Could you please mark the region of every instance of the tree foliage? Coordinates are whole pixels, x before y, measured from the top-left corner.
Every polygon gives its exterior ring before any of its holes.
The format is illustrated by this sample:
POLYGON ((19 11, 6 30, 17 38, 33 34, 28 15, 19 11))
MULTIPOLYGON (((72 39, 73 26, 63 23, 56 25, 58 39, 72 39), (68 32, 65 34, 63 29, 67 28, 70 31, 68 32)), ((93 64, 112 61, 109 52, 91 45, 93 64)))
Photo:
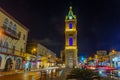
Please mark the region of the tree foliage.
POLYGON ((100 79, 100 77, 98 72, 94 72, 93 70, 87 69, 81 69, 77 68, 77 69, 72 70, 69 76, 69 77, 74 78, 80 80, 93 80, 94 76, 95 77, 99 78, 98 80, 100 79))

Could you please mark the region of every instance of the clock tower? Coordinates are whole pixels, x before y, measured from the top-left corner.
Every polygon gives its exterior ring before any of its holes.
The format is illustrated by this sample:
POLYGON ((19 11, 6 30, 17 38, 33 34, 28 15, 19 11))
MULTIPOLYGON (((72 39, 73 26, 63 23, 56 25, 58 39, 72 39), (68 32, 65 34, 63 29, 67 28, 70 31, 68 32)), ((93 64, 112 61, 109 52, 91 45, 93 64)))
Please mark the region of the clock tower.
POLYGON ((78 53, 77 44, 77 31, 76 27, 77 23, 76 15, 73 14, 72 7, 70 6, 68 14, 65 19, 65 63, 66 67, 71 68, 77 67, 78 62, 77 57, 77 51, 78 53))

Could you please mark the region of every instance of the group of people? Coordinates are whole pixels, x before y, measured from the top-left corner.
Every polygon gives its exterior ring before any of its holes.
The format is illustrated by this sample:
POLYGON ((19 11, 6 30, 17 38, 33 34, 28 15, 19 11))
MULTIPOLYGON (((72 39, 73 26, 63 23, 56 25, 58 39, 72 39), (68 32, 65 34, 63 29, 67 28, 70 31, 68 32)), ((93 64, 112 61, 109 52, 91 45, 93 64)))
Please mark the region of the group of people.
MULTIPOLYGON (((24 67, 25 71, 31 71, 31 69, 36 69, 36 67, 35 67, 31 64, 33 63, 29 61, 25 63, 24 67)), ((42 69, 44 68, 44 65, 38 65, 40 66, 37 68, 42 69)))
POLYGON ((25 71, 30 71, 31 69, 31 62, 27 62, 25 65, 25 71))

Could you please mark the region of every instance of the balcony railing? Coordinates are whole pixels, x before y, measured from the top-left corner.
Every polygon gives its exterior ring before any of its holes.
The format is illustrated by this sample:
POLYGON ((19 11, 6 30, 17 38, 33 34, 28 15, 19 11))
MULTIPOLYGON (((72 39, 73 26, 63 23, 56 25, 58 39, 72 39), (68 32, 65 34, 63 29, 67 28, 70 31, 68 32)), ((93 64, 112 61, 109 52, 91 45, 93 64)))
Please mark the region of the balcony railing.
POLYGON ((1 46, 0 47, 0 54, 10 55, 15 56, 24 57, 24 53, 18 50, 16 50, 14 49, 1 46))
POLYGON ((7 34, 6 35, 11 37, 17 40, 19 40, 20 37, 19 36, 16 32, 9 28, 4 26, 1 27, 3 34, 7 34))

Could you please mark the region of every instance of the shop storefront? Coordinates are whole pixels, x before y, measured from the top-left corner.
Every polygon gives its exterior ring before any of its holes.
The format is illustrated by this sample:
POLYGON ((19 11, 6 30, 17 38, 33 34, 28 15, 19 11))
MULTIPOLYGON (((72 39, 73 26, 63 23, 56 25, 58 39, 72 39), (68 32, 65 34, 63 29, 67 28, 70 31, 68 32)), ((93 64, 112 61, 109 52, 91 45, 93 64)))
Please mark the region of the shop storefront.
POLYGON ((113 67, 117 69, 120 69, 120 56, 114 56, 116 57, 112 58, 113 63, 113 67))

